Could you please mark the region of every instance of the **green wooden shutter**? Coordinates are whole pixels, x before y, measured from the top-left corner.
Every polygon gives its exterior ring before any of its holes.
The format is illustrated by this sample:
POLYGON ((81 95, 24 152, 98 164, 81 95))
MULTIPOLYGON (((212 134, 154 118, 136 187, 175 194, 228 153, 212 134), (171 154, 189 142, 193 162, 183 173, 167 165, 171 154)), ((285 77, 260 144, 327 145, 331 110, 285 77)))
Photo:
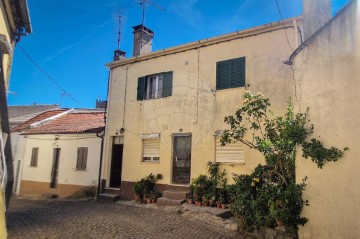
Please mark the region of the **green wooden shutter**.
POLYGON ((216 89, 220 90, 221 89, 231 88, 230 87, 230 65, 231 61, 220 61, 222 62, 217 62, 217 66, 216 81, 216 89))
POLYGON ((167 72, 163 74, 163 97, 167 97, 172 95, 172 84, 173 72, 167 72))
POLYGON ((137 100, 142 100, 144 99, 145 89, 145 81, 146 77, 139 77, 138 80, 137 95, 137 100))
POLYGON ((244 87, 245 85, 245 57, 240 57, 242 58, 238 58, 231 61, 231 78, 230 76, 231 83, 231 87, 244 87))

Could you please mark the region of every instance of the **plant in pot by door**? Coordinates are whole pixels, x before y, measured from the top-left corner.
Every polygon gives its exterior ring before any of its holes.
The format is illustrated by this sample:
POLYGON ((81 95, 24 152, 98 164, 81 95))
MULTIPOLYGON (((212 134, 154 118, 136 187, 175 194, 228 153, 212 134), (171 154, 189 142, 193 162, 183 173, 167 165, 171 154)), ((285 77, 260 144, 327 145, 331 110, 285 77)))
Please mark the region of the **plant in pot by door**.
POLYGON ((209 203, 211 198, 211 194, 205 194, 202 198, 202 205, 205 206, 209 206, 209 203))
POLYGON ((144 190, 144 186, 142 181, 136 181, 133 185, 133 189, 132 187, 134 194, 134 200, 138 202, 142 199, 142 197, 144 190))
POLYGON ((194 193, 193 198, 193 199, 195 202, 195 206, 200 206, 201 204, 201 200, 200 196, 196 193, 194 193))

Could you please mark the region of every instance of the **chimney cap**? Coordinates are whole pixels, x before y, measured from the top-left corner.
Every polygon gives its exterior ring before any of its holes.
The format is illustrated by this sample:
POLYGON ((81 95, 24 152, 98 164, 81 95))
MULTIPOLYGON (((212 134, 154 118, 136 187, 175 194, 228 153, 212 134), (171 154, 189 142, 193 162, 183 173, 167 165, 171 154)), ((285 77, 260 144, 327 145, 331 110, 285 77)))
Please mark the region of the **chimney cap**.
POLYGON ((140 24, 140 25, 135 26, 133 27, 134 31, 142 30, 143 28, 143 30, 148 32, 150 34, 154 34, 154 32, 150 29, 146 27, 145 26, 140 24))

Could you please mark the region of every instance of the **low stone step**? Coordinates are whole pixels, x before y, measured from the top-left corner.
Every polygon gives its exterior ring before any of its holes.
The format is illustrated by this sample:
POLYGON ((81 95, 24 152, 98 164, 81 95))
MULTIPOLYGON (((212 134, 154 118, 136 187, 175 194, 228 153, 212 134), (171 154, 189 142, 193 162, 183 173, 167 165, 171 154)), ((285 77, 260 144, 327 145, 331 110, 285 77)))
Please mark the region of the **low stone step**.
POLYGON ((188 191, 177 191, 171 190, 170 190, 163 191, 163 197, 170 199, 177 200, 185 200, 186 198, 186 193, 187 195, 188 191))
POLYGON ((109 194, 120 195, 121 193, 121 189, 119 188, 104 188, 103 191, 103 193, 109 194))
POLYGON ((107 193, 101 193, 103 194, 99 194, 98 199, 99 202, 107 202, 109 203, 114 202, 120 200, 120 195, 111 194, 107 193))
POLYGON ((178 206, 180 205, 185 201, 183 200, 170 199, 165 197, 160 197, 162 198, 158 198, 156 202, 157 206, 178 206))

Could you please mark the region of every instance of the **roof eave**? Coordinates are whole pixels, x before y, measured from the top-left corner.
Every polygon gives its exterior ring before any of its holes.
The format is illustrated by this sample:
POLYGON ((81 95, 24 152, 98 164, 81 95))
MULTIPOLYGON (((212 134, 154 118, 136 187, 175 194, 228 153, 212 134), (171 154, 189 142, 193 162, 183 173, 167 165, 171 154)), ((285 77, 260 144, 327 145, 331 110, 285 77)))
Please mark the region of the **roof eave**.
POLYGON ((154 58, 160 57, 166 55, 177 53, 210 45, 239 38, 263 33, 274 30, 285 28, 291 26, 293 26, 293 22, 302 20, 302 16, 297 16, 299 17, 290 18, 283 21, 274 22, 255 27, 218 36, 185 44, 152 52, 121 60, 112 62, 106 64, 110 69, 129 64, 154 58))

